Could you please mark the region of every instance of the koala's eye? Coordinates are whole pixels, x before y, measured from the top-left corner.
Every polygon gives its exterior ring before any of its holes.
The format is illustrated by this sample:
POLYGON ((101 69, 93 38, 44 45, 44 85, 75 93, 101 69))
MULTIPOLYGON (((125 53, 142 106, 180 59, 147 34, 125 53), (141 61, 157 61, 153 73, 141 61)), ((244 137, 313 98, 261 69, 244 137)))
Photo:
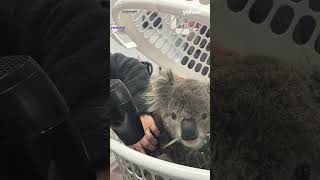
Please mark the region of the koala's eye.
POLYGON ((205 113, 202 115, 202 119, 206 119, 208 117, 207 113, 205 113))
POLYGON ((174 112, 172 113, 171 114, 171 118, 175 120, 177 117, 177 116, 174 112))

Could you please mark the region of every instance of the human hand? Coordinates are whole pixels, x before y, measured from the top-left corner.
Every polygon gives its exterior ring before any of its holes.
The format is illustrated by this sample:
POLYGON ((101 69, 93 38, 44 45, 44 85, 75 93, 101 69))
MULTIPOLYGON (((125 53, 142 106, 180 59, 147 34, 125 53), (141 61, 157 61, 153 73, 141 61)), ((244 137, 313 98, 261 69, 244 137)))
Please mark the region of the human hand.
POLYGON ((152 116, 148 115, 141 115, 140 118, 145 132, 145 136, 137 143, 133 145, 133 149, 145 154, 145 149, 152 151, 156 150, 156 146, 158 143, 157 139, 154 136, 158 137, 160 134, 160 132, 156 126, 154 120, 152 116))

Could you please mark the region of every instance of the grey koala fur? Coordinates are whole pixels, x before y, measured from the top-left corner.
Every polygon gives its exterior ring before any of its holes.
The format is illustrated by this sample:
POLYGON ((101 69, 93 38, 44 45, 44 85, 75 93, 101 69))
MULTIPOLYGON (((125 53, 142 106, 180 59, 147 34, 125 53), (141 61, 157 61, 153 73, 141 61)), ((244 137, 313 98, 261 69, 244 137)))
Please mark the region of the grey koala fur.
POLYGON ((211 178, 215 180, 320 180, 320 174, 320 67, 304 61, 297 63, 286 63, 279 59, 254 55, 241 55, 228 58, 216 56, 213 63, 214 72, 211 79, 214 84, 211 91, 214 105, 211 111, 214 122, 212 147, 212 173, 211 178))
POLYGON ((148 109, 147 111, 153 115, 155 122, 161 133, 159 139, 159 147, 156 153, 149 153, 150 155, 179 164, 200 168, 209 169, 209 143, 205 143, 207 139, 207 135, 210 131, 210 84, 208 83, 192 79, 188 79, 176 80, 174 75, 170 69, 160 73, 160 76, 150 84, 145 94, 145 99, 148 109), (164 149, 163 146, 169 143, 173 139, 177 137, 181 137, 180 123, 183 118, 194 118, 196 122, 199 134, 198 142, 193 147, 180 141, 164 149), (171 118, 173 113, 175 114, 175 119, 171 118))

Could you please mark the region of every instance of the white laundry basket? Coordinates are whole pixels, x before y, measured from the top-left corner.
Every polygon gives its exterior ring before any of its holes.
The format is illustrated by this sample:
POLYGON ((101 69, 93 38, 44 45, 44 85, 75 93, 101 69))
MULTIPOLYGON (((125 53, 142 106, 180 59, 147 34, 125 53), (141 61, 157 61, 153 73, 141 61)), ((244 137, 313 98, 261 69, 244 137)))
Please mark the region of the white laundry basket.
POLYGON ((158 159, 141 153, 134 150, 124 145, 114 132, 110 128, 110 137, 111 135, 110 144, 110 150, 115 154, 116 160, 119 165, 121 172, 123 176, 124 180, 210 180, 210 171, 208 170, 199 169, 185 166, 176 164, 158 159))
MULTIPOLYGON (((210 8, 209 1, 203 0, 198 1, 174 0, 118 0, 112 8, 112 13, 115 24, 126 28, 124 30, 128 35, 137 45, 137 49, 147 57, 159 65, 160 67, 172 69, 175 74, 187 78, 192 78, 208 82, 210 75, 210 8)), ((210 171, 206 170, 179 165, 151 157, 135 151, 121 143, 119 139, 111 129, 110 149, 114 154, 119 165, 124 179, 128 180, 135 179, 140 180, 144 179, 163 180, 210 180, 210 171)))
POLYGON ((112 13, 115 23, 120 26, 125 26, 124 30, 128 35, 137 45, 137 49, 150 59, 155 62, 161 67, 170 68, 177 74, 183 77, 208 81, 210 74, 210 5, 204 1, 199 2, 198 0, 193 1, 181 0, 118 0, 112 8, 112 13))
POLYGON ((268 56, 292 63, 309 62, 313 64, 320 64, 320 15, 320 0, 215 0, 213 5, 214 9, 212 16, 214 29, 213 30, 215 45, 228 49, 234 50, 240 53, 249 54, 256 54, 268 56))

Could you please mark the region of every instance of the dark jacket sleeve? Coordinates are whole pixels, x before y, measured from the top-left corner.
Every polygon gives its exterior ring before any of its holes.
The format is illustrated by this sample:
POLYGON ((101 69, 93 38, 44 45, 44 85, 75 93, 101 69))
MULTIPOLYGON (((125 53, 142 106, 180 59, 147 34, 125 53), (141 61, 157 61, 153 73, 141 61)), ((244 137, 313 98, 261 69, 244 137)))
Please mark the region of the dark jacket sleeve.
POLYGON ((146 110, 144 103, 143 97, 143 93, 147 87, 148 86, 150 77, 145 66, 136 59, 134 58, 127 57, 121 54, 117 53, 116 54, 112 54, 110 58, 110 78, 114 79, 118 79, 122 80, 129 90, 140 114, 145 112, 146 110))
POLYGON ((23 54, 32 56, 41 66, 47 73, 65 99, 71 111, 71 116, 78 125, 82 137, 85 144, 92 163, 99 162, 102 166, 109 165, 108 156, 109 158, 108 119, 105 104, 108 94, 106 88, 108 80, 109 60, 106 41, 107 35, 106 30, 108 26, 108 12, 97 4, 95 0, 2 0, 0 7, 0 56, 23 54))
POLYGON ((26 1, 16 0, 2 0, 0 8, 0 56, 15 54, 24 54, 32 56, 44 69, 48 74, 62 94, 71 108, 93 93, 92 91, 96 89, 101 89, 107 83, 107 66, 108 62, 106 46, 107 11, 102 8, 93 0, 30 0, 26 1))

